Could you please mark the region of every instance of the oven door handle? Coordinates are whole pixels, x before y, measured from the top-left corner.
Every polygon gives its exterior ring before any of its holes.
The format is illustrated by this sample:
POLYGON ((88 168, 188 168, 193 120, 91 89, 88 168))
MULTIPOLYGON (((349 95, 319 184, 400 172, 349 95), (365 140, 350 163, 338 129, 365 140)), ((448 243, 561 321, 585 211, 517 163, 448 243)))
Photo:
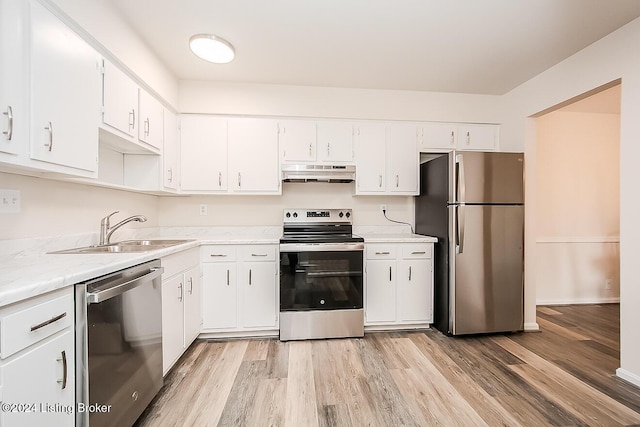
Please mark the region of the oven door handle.
POLYGON ((87 303, 92 304, 99 303, 119 295, 151 281, 160 276, 164 272, 164 267, 152 267, 146 274, 124 282, 114 281, 114 285, 96 292, 87 292, 87 303))
POLYGON ((279 247, 280 251, 288 253, 293 252, 306 252, 349 251, 364 251, 364 243, 281 243, 279 247))

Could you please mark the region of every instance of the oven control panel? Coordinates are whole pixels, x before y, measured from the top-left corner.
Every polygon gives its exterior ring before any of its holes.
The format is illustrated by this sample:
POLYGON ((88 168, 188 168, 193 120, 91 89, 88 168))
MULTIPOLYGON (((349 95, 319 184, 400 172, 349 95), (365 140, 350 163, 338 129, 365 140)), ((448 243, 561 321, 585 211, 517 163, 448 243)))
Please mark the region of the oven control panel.
POLYGON ((283 213, 283 223, 352 223, 352 209, 285 209, 283 213))

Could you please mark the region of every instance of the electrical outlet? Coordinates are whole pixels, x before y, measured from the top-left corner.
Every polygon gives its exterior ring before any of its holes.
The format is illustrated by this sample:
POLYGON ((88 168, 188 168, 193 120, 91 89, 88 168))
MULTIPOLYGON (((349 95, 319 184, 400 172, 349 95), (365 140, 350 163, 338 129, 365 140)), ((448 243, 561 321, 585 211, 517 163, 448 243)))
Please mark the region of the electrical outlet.
POLYGON ((387 205, 385 204, 381 204, 380 207, 380 212, 384 214, 385 213, 387 209, 387 205))
POLYGON ((0 189, 0 213, 12 214, 21 212, 21 195, 19 190, 0 189))
POLYGON ((201 216, 205 216, 208 215, 208 205, 204 204, 201 204, 199 207, 199 212, 201 216))

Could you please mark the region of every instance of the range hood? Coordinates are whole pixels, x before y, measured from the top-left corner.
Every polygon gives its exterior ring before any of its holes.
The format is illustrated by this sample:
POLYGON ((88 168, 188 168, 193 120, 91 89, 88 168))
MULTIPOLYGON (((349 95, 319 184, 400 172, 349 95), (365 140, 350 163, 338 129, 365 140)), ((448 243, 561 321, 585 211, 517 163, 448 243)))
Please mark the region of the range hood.
POLYGON ((290 165, 286 164, 282 166, 282 182, 318 182, 341 183, 349 183, 355 180, 355 165, 290 165))

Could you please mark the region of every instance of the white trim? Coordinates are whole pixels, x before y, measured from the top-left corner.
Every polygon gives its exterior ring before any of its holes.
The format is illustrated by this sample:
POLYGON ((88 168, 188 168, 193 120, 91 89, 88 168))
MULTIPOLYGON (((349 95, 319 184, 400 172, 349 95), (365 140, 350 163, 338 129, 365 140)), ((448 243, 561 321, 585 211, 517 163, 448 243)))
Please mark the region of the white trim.
POLYGON ((620 243, 620 236, 588 236, 584 237, 564 236, 553 237, 549 236, 544 236, 536 238, 536 243, 545 244, 556 243, 620 243))
POLYGON ((536 306, 542 305, 547 306, 562 305, 601 304, 620 303, 620 297, 604 297, 598 298, 594 297, 595 298, 585 299, 549 300, 536 300, 536 306))
POLYGON ((638 375, 627 370, 622 368, 618 368, 616 371, 616 376, 638 387, 640 387, 640 375, 638 375))
POLYGON ((275 338, 279 338, 279 330, 253 331, 239 331, 217 332, 212 332, 204 330, 199 334, 198 339, 214 339, 245 338, 264 337, 275 338))
POLYGON ((541 330, 538 324, 539 323, 533 322, 531 323, 525 323, 524 326, 524 331, 527 332, 533 332, 541 330))
POLYGON ((430 325, 427 323, 419 323, 417 324, 404 324, 382 325, 365 325, 364 329, 366 333, 367 332, 377 332, 390 331, 425 330, 430 329, 430 325))

